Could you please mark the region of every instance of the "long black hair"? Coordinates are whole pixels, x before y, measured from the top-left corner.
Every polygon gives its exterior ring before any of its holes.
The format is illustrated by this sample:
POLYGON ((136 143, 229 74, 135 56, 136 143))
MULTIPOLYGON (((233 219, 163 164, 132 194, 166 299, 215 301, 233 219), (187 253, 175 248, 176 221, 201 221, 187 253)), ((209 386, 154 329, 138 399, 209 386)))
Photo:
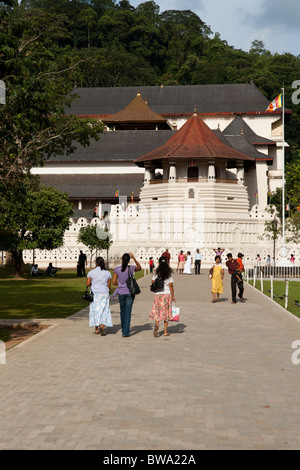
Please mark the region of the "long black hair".
POLYGON ((159 258, 159 265, 157 269, 156 270, 156 275, 163 281, 164 281, 171 277, 172 273, 172 270, 168 264, 167 261, 166 257, 163 257, 163 256, 159 258))
POLYGON ((127 268, 128 265, 130 261, 130 255, 128 253, 124 253, 122 257, 122 267, 121 271, 124 272, 127 268))
POLYGON ((104 258, 103 260, 103 257, 97 257, 96 260, 96 265, 100 267, 101 270, 106 270, 104 258))

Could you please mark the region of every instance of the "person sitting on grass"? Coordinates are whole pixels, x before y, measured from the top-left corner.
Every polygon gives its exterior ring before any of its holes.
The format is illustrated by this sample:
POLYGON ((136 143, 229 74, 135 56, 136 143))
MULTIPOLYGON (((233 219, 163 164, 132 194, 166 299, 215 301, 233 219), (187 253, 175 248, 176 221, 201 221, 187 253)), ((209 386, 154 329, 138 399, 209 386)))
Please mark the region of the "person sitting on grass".
POLYGON ((39 272, 38 265, 36 264, 32 266, 31 271, 31 276, 33 277, 37 277, 42 275, 39 272))
POLYGON ((57 270, 57 268, 54 268, 52 264, 53 263, 49 263, 49 264, 46 270, 46 274, 52 277, 56 274, 57 270))

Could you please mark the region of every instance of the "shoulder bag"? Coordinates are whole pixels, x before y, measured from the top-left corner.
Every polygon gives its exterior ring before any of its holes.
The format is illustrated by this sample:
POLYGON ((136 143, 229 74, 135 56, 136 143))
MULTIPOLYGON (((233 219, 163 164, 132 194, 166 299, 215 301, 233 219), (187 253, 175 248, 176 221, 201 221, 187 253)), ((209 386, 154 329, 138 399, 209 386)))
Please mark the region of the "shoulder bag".
POLYGON ((136 295, 140 293, 141 292, 137 282, 134 277, 133 273, 131 274, 130 275, 129 267, 128 265, 128 277, 126 281, 126 284, 131 294, 132 295, 136 295))
POLYGON ((158 276, 151 285, 150 288, 150 290, 153 292, 159 292, 163 290, 164 288, 164 281, 162 281, 158 276))

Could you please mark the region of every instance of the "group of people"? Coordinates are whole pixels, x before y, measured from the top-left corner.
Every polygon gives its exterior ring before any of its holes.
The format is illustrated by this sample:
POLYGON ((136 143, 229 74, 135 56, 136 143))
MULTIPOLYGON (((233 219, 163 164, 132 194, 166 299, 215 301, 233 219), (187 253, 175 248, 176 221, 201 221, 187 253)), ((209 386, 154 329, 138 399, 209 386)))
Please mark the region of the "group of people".
MULTIPOLYGON (((178 256, 178 262, 176 271, 180 274, 191 274, 192 272, 193 258, 194 260, 194 266, 195 274, 200 274, 201 263, 202 259, 202 255, 198 248, 195 254, 194 259, 189 250, 185 255, 182 249, 178 256)), ((171 256, 167 248, 166 250, 161 256, 165 258, 169 266, 170 262, 171 256)), ((150 257, 149 262, 150 273, 153 273, 155 266, 154 262, 153 257, 150 257)))
MULTIPOLYGON (((228 272, 231 276, 231 284, 232 304, 237 304, 237 287, 238 289, 238 296, 241 302, 246 302, 243 296, 244 288, 243 281, 243 277, 244 267, 242 258, 245 256, 241 253, 239 253, 236 259, 233 258, 232 253, 228 253, 227 256, 226 267, 228 268, 228 272)), ((214 265, 210 268, 209 272, 209 276, 212 280, 212 290, 213 298, 212 303, 220 302, 220 296, 223 292, 223 288, 224 268, 222 262, 221 255, 217 254, 215 257, 215 261, 214 265)))
MULTIPOLYGON (((45 274, 51 277, 52 277, 55 275, 59 268, 54 267, 51 261, 45 271, 45 274)), ((34 264, 31 269, 30 273, 32 277, 41 277, 43 273, 44 272, 39 270, 38 264, 34 264)))
MULTIPOLYGON (((104 260, 101 256, 96 259, 96 267, 87 274, 86 286, 93 292, 93 300, 90 304, 89 315, 89 326, 94 328, 94 333, 102 336, 106 336, 105 327, 113 327, 110 305, 110 297, 112 284, 117 286, 113 296, 118 296, 122 334, 123 337, 130 337, 130 332, 131 314, 135 296, 131 294, 127 284, 128 278, 134 275, 134 273, 141 270, 141 266, 132 253, 124 253, 121 260, 121 264, 115 268, 112 276, 109 270, 106 269, 104 260), (130 260, 133 260, 134 264, 130 264, 130 260)), ((168 329, 168 323, 172 318, 172 304, 175 302, 172 270, 169 265, 169 259, 165 256, 159 258, 158 266, 154 272, 153 270, 152 283, 158 278, 164 283, 159 291, 155 292, 153 306, 149 314, 149 318, 154 320, 154 328, 153 333, 154 337, 158 337, 159 324, 162 320, 164 323, 164 336, 169 336, 168 329)))

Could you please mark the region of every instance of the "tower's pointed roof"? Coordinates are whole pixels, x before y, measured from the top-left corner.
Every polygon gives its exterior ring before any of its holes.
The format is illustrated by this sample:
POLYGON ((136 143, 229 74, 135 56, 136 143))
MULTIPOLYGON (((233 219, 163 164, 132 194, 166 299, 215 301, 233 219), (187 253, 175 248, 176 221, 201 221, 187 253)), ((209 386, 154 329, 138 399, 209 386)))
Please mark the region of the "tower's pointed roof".
POLYGON ((166 142, 166 144, 134 161, 139 166, 144 166, 145 162, 169 159, 176 160, 188 159, 199 160, 220 159, 244 161, 254 161, 254 158, 235 149, 228 145, 217 136, 204 122, 196 113, 166 142))
POLYGON ((109 125, 113 125, 119 128, 132 128, 137 127, 146 128, 150 126, 157 126, 161 128, 171 128, 167 123, 167 119, 159 114, 153 111, 148 105, 146 101, 142 98, 139 92, 136 97, 122 110, 110 116, 106 117, 102 119, 105 124, 109 125))
POLYGON ((261 136, 258 136, 245 121, 241 116, 237 116, 223 131, 223 135, 228 136, 233 136, 244 135, 252 145, 275 145, 277 144, 273 141, 261 136))

